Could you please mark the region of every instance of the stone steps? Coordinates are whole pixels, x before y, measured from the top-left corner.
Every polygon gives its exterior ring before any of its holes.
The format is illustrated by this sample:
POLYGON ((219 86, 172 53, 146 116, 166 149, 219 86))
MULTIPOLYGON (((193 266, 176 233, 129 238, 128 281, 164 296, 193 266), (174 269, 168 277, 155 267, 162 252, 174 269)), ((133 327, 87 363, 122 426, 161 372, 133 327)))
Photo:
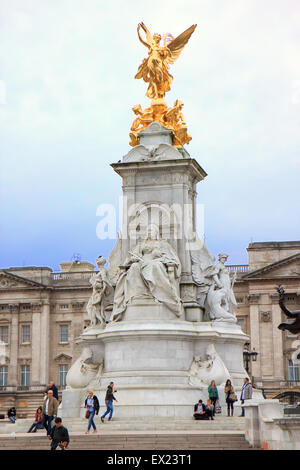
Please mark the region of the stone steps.
MULTIPOLYGON (((109 422, 106 419, 103 425, 98 415, 94 420, 98 430, 102 433, 137 431, 145 432, 150 431, 177 431, 175 432, 186 431, 210 430, 219 431, 240 431, 244 432, 245 426, 245 419, 238 417, 229 417, 217 415, 214 421, 196 421, 192 418, 188 419, 156 418, 129 420, 115 418, 109 422)), ((4 423, 0 423, 0 434, 14 432, 18 433, 23 432, 27 432, 33 421, 32 419, 19 419, 16 424, 4 423)), ((87 420, 83 418, 63 418, 63 424, 68 428, 69 432, 82 432, 86 430, 87 424, 87 420)), ((39 433, 45 431, 37 431, 39 433)))
MULTIPOLYGON (((252 449, 246 441, 242 432, 225 433, 219 432, 186 433, 179 432, 175 434, 161 434, 153 432, 148 434, 138 433, 123 434, 114 433, 110 435, 100 434, 102 433, 89 435, 77 433, 70 433, 70 450, 176 450, 247 450, 252 449)), ((49 450, 50 442, 45 435, 33 434, 23 434, 15 436, 5 435, 0 436, 0 450, 49 450)))

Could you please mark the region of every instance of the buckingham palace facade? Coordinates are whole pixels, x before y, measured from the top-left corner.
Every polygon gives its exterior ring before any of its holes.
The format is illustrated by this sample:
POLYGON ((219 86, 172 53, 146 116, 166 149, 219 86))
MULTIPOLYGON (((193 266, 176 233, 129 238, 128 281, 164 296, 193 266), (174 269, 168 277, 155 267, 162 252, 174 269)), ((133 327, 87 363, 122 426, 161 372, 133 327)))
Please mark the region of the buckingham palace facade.
MULTIPOLYGON (((47 267, 13 267, 0 269, 0 413, 6 412, 8 406, 14 405, 18 408, 24 407, 23 417, 33 412, 28 405, 36 395, 40 397, 50 380, 54 381, 60 390, 64 389, 67 373, 72 363, 80 355, 80 349, 75 340, 89 323, 86 306, 91 293, 90 277, 95 268, 93 263, 74 261, 60 264, 61 272, 55 272, 47 267)), ((248 265, 228 266, 228 269, 237 273, 234 291, 238 306, 236 314, 243 331, 251 338, 245 348, 258 353, 255 362, 250 361, 247 365, 254 384, 259 388, 263 388, 268 397, 276 396, 280 391, 291 388, 300 388, 299 365, 293 361, 292 355, 300 346, 300 335, 296 335, 277 329, 280 322, 287 321, 278 304, 277 286, 282 285, 286 292, 286 305, 291 310, 300 310, 300 241, 274 242, 251 243, 248 247, 248 265)))

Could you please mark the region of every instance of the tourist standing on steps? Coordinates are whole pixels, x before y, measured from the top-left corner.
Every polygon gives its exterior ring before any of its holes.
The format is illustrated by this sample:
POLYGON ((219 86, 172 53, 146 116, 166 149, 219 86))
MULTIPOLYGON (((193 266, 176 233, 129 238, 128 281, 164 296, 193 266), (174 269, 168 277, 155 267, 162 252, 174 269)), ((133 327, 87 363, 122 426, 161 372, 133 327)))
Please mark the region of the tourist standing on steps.
POLYGON ((32 432, 36 432, 38 428, 39 429, 42 429, 43 427, 43 419, 42 406, 41 406, 36 410, 35 415, 35 421, 27 432, 29 433, 32 432))
POLYGON ((116 390, 114 390, 114 382, 110 382, 110 383, 107 388, 105 399, 106 408, 107 408, 105 413, 101 416, 101 420, 103 424, 104 423, 104 419, 107 414, 109 414, 108 422, 112 420, 113 410, 114 410, 113 405, 113 401, 117 401, 118 400, 114 397, 114 393, 118 391, 116 390))
POLYGON ((219 398, 218 390, 217 388, 214 380, 212 380, 211 383, 208 388, 208 395, 214 407, 213 415, 215 415, 216 403, 219 398))
MULTIPOLYGON (((244 383, 241 392, 240 400, 241 398, 241 403, 244 404, 245 400, 252 399, 252 393, 253 391, 251 382, 250 382, 248 377, 245 377, 244 379, 244 383)), ((245 409, 246 408, 242 407, 242 412, 240 416, 243 417, 245 416, 245 409)))
POLYGON ((55 450, 58 446, 62 449, 60 450, 65 450, 68 445, 70 440, 68 430, 62 424, 62 420, 60 417, 56 417, 55 420, 55 425, 51 430, 51 432, 49 436, 48 436, 51 441, 51 450, 55 450))
POLYGON ((85 408, 87 408, 86 416, 88 419, 88 425, 87 429, 86 434, 90 433, 91 426, 92 426, 94 431, 92 432, 96 433, 98 432, 95 424, 94 419, 95 414, 98 415, 99 409, 100 408, 99 401, 96 395, 95 396, 92 390, 88 391, 88 396, 85 401, 85 408))
POLYGON ((48 386, 47 391, 50 390, 54 391, 53 392, 53 396, 58 400, 59 400, 58 394, 58 390, 54 382, 55 381, 51 381, 48 386))
POLYGON ((226 382, 224 390, 226 402, 227 404, 227 416, 230 416, 230 411, 233 417, 234 407, 233 405, 236 400, 236 397, 233 386, 232 385, 231 380, 228 379, 226 382))
POLYGON ((57 414, 58 405, 58 401, 53 395, 53 390, 49 389, 47 393, 47 397, 44 401, 42 408, 42 411, 44 416, 43 421, 43 425, 46 430, 47 430, 47 435, 49 436, 50 435, 51 427, 51 423, 54 418, 56 418, 57 414))
POLYGON ((9 409, 7 413, 8 417, 12 424, 13 422, 13 425, 16 421, 16 409, 17 408, 13 407, 9 409))

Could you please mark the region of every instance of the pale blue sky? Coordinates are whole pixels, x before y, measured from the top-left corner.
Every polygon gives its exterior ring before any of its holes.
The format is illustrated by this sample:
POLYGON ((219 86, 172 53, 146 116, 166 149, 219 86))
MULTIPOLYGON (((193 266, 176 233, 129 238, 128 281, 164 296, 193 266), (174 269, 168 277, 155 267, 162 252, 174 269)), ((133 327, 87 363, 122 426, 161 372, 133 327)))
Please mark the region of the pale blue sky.
POLYGON ((299 240, 300 228, 299 152, 300 148, 300 5, 298 0, 173 0, 131 1, 77 0, 2 0, 0 8, 0 103, 1 267, 29 265, 49 266, 56 270, 60 261, 69 261, 74 253, 91 262, 100 254, 107 256, 115 242, 111 240, 101 241, 96 237, 97 207, 102 203, 117 204, 121 191, 121 181, 109 164, 118 161, 128 150, 128 131, 133 118, 132 106, 139 103, 144 107, 150 103, 145 95, 146 83, 133 78, 146 52, 137 39, 136 27, 142 20, 152 32, 170 32, 175 36, 194 23, 199 24, 189 43, 171 70, 174 80, 167 101, 170 106, 177 98, 184 102, 184 113, 192 140, 186 148, 208 173, 206 180, 198 185, 198 202, 205 204, 205 231, 207 245, 212 253, 228 252, 230 264, 247 263, 246 247, 250 241, 299 240))

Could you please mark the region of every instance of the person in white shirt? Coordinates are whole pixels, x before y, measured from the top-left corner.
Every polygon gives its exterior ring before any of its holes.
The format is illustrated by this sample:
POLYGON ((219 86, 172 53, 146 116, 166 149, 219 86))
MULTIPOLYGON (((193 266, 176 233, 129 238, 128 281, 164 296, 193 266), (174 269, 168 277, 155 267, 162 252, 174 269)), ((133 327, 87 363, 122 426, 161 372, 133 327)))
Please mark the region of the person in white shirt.
MULTIPOLYGON (((241 403, 244 404, 245 400, 253 398, 252 397, 252 385, 248 377, 245 377, 244 379, 244 383, 241 392, 240 400, 241 398, 241 403)), ((243 406, 242 409, 242 414, 239 416, 244 417, 245 415, 245 410, 243 406)))

